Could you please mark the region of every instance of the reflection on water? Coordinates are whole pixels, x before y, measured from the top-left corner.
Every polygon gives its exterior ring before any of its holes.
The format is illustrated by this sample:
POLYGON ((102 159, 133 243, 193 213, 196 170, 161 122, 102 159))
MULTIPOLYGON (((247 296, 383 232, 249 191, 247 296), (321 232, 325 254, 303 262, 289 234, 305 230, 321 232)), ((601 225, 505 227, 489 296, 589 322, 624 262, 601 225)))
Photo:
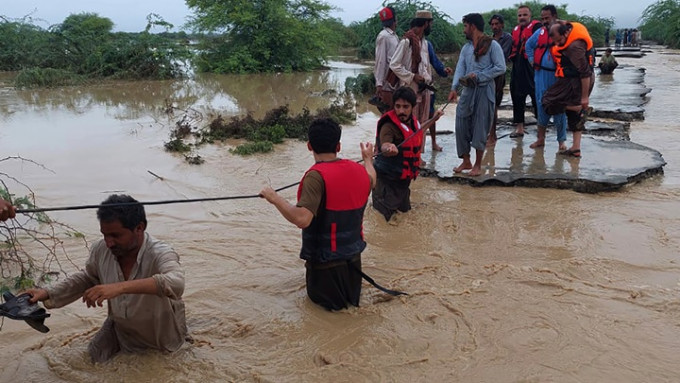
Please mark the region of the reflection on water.
MULTIPOLYGON (((615 193, 586 195, 564 190, 513 188, 478 188, 421 178, 412 183, 413 210, 388 223, 369 207, 363 224, 368 245, 363 258, 365 271, 385 286, 409 292, 410 296, 391 299, 365 283, 360 307, 334 314, 323 311, 305 299, 304 266, 298 258, 301 233, 268 204, 258 199, 147 207, 150 233, 171 243, 181 255, 187 278, 185 295, 188 323, 196 342, 171 355, 156 353, 122 355, 109 364, 92 366, 85 356, 87 344, 107 313, 104 308, 88 309, 78 302, 52 312, 50 334, 42 335, 20 322, 5 320, 0 345, 0 382, 184 381, 309 382, 321 381, 676 381, 680 339, 677 334, 680 258, 680 173, 675 99, 680 89, 680 56, 651 54, 642 59, 619 59, 622 65, 648 66, 646 85, 652 89, 645 120, 631 125, 631 140, 661 150, 668 163, 664 175, 615 193)), ((349 74, 363 69, 331 63, 332 71, 303 74, 275 74, 260 76, 200 75, 185 81, 114 83, 89 87, 23 91, 0 88, 0 138, 3 154, 19 154, 47 165, 54 173, 32 166, 3 163, 0 171, 15 175, 35 189, 39 205, 50 206, 97 203, 115 189, 148 200, 253 194, 266 185, 281 186, 298 180, 313 161, 303 142, 289 141, 270 154, 240 157, 228 153, 233 141, 201 148, 206 165, 192 166, 162 149, 168 125, 160 109, 169 98, 179 106, 228 114, 265 111, 286 101, 293 110, 324 105, 349 74), (148 174, 149 169, 165 178, 160 180, 148 174)), ((505 151, 489 151, 484 158, 485 166, 516 166, 528 155, 526 166, 539 173, 554 168, 578 174, 580 160, 557 155, 554 141, 547 149, 525 152, 518 144, 505 151)), ((358 141, 373 140, 377 117, 370 106, 360 100, 358 122, 343 129, 343 157, 359 158, 358 141)), ((100 238, 93 210, 53 214, 85 234, 90 241, 100 238)), ((80 267, 88 254, 79 244, 67 239, 64 245, 80 267)), ((454 116, 452 111, 438 122, 442 130, 453 130, 454 116)), ((441 155, 430 160, 448 168, 441 155)), ((294 189, 281 194, 293 202, 294 189)))

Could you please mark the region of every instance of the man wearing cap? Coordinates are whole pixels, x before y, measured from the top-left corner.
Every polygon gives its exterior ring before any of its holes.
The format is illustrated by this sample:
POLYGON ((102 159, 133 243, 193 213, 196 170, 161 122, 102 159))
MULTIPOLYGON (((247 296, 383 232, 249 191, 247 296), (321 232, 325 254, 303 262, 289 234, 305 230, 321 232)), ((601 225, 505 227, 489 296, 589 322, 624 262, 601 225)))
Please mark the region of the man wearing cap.
POLYGON ((468 42, 462 47, 456 68, 449 98, 450 102, 458 102, 455 123, 456 143, 458 155, 463 161, 458 167, 454 168, 454 173, 460 173, 468 169, 470 176, 481 176, 481 163, 495 108, 495 87, 494 78, 506 72, 505 59, 500 45, 493 39, 483 33, 484 25, 483 17, 476 12, 463 16, 464 33, 468 42), (473 166, 470 157, 471 147, 476 149, 476 158, 473 166), (457 89, 459 85, 463 86, 459 101, 457 89))
MULTIPOLYGON (((499 43, 502 49, 506 63, 506 65, 512 50, 512 36, 508 33, 504 31, 504 20, 503 16, 499 14, 494 14, 489 21, 493 34, 493 38, 499 43)), ((501 104, 504 92, 504 88, 506 83, 506 74, 504 73, 494 78, 496 100, 493 123, 487 139, 487 146, 494 146, 498 138, 496 133, 498 114, 498 108, 501 104)))
POLYGON ((399 43, 390 63, 390 68, 400 80, 400 85, 411 87, 416 93, 417 97, 416 104, 413 110, 413 114, 422 125, 429 118, 430 93, 426 86, 430 84, 432 80, 432 76, 430 72, 430 64, 427 40, 425 38, 430 32, 433 18, 430 11, 419 10, 411 23, 411 27, 404 35, 399 43))
POLYGON ((378 98, 382 101, 382 105, 377 105, 381 115, 392 108, 392 95, 399 82, 399 78, 391 71, 389 67, 391 59, 399 43, 399 39, 395 32, 397 23, 395 13, 393 7, 385 7, 379 13, 379 17, 382 23, 383 28, 376 38, 375 61, 374 74, 378 98))

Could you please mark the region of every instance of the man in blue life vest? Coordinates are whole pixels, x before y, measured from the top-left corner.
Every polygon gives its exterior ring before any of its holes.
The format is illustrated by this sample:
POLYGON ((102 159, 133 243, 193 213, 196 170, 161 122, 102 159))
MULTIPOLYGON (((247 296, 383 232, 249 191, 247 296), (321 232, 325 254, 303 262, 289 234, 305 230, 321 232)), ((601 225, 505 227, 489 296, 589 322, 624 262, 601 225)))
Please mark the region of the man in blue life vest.
POLYGON ((424 132, 431 128, 434 124, 444 113, 440 110, 435 111, 434 115, 421 126, 413 113, 417 100, 415 92, 409 87, 403 86, 395 91, 393 97, 394 108, 382 116, 378 122, 376 136, 376 146, 381 154, 375 159, 375 167, 377 175, 377 183, 372 195, 373 208, 382 213, 387 221, 398 211, 405 212, 411 210, 410 199, 410 182, 416 179, 419 171, 424 132))
POLYGON ((518 6, 517 16, 518 24, 512 31, 513 44, 510 58, 512 65, 510 84, 510 90, 513 106, 513 121, 516 125, 515 131, 510 134, 510 138, 520 138, 524 136, 524 130, 526 102, 527 95, 530 96, 535 115, 536 111, 535 88, 533 66, 528 57, 525 50, 525 43, 532 35, 536 28, 540 27, 540 22, 531 19, 532 15, 529 7, 525 5, 518 6))
POLYGON ((558 146, 558 151, 562 151, 567 149, 565 142, 567 138, 567 132, 566 117, 564 113, 551 116, 546 113, 541 103, 543 95, 547 89, 555 83, 557 79, 555 75, 556 64, 551 53, 552 42, 549 36, 549 27, 558 20, 557 8, 553 5, 546 5, 541 10, 541 17, 542 27, 533 34, 526 42, 525 47, 528 56, 532 62, 534 67, 535 92, 537 119, 537 140, 529 146, 533 149, 543 148, 545 145, 547 126, 552 117, 557 135, 558 146))
POLYGON ((305 259, 307 294, 311 300, 329 310, 339 310, 351 305, 358 306, 361 289, 361 254, 366 246, 363 236, 362 221, 369 194, 376 182, 376 174, 373 165, 374 146, 370 143, 360 143, 364 167, 351 160, 337 158, 340 148, 341 127, 331 119, 318 119, 313 121, 308 130, 308 149, 313 152, 315 163, 305 174, 299 186, 296 205, 291 204, 270 187, 264 188, 259 195, 276 207, 284 218, 302 229, 302 246, 299 258, 305 259))

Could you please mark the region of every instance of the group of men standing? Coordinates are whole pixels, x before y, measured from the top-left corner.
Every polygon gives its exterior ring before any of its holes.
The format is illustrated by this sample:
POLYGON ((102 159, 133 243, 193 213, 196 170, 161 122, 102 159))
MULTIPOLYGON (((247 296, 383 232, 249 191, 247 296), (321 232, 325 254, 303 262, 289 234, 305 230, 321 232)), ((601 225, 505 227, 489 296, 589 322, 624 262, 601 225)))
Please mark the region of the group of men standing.
MULTIPOLYGON (((457 173, 468 171, 470 176, 481 175, 481 160, 486 147, 495 145, 496 139, 497 109, 502 100, 505 81, 506 64, 511 65, 510 84, 515 129, 509 138, 522 139, 524 135, 526 99, 529 95, 538 123, 537 140, 529 146, 535 149, 544 147, 547 128, 551 118, 556 128, 559 155, 581 157, 580 139, 589 110, 589 96, 594 84, 594 54, 592 39, 581 23, 559 20, 556 7, 549 4, 542 8, 540 21, 532 19, 531 9, 527 6, 518 6, 517 23, 511 34, 504 31, 504 18, 500 15, 493 15, 489 21, 493 34, 490 38, 484 32, 484 20, 480 14, 474 13, 463 16, 464 33, 468 42, 462 47, 448 98, 449 102, 458 102, 455 125, 458 157, 463 161, 453 171, 457 173), (573 143, 569 148, 566 144, 567 129, 573 132, 573 143), (472 147, 476 150, 474 163, 470 155, 472 147)), ((432 78, 430 67, 433 55, 428 55, 426 37, 431 29, 432 17, 429 11, 418 11, 409 29, 400 40, 396 33, 396 19, 394 9, 387 7, 378 13, 384 27, 376 41, 376 65, 374 73, 378 92, 388 107, 380 112, 387 112, 395 103, 388 98, 401 86, 408 86, 417 94, 413 114, 421 124, 434 115, 425 111, 432 94, 426 89, 432 78)), ((433 150, 442 150, 436 144, 433 139, 433 150)))

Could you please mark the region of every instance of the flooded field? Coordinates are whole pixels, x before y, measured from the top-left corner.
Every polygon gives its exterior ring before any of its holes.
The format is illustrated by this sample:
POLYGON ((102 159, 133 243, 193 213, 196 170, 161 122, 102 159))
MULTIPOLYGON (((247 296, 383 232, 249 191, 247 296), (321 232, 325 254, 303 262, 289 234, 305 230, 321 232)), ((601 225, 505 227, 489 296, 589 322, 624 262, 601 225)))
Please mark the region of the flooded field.
MULTIPOLYGON (((121 355, 105 365, 91 365, 86 352, 87 343, 106 317, 106 308, 88 309, 80 302, 51 312, 50 333, 42 335, 21 322, 5 320, 0 335, 0 382, 195 382, 308 382, 327 381, 380 382, 452 381, 471 382, 671 382, 680 380, 680 255, 680 138, 675 103, 680 87, 680 56, 658 49, 641 59, 620 58, 620 64, 646 67, 645 85, 652 89, 645 107, 645 120, 631 122, 631 140, 660 151, 666 161, 665 174, 613 193, 587 194, 551 189, 476 187, 444 183, 432 178, 421 178, 412 185, 413 210, 389 223, 368 207, 364 225, 368 246, 363 256, 364 271, 387 287, 409 292, 410 296, 391 299, 365 283, 360 307, 330 314, 306 299, 303 261, 298 258, 300 233, 269 204, 260 199, 146 207, 150 234, 171 243, 180 255, 188 279, 184 296, 189 329, 195 340, 174 354, 121 355)), ((227 150, 240 142, 235 140, 198 149, 206 164, 194 166, 163 150, 172 122, 162 110, 167 99, 181 109, 195 108, 208 119, 212 112, 231 115, 252 111, 255 115, 287 102, 293 111, 324 106, 333 96, 323 91, 342 87, 345 78, 371 69, 335 62, 329 72, 245 76, 202 76, 181 82, 134 82, 75 88, 18 91, 6 84, 12 76, 0 75, 0 141, 3 155, 28 158, 50 169, 19 161, 3 161, 0 172, 12 175, 33 188, 40 206, 96 204, 113 192, 127 193, 143 201, 256 194, 264 185, 281 186, 297 181, 313 161, 303 142, 288 141, 271 153, 240 158, 227 150)), ((357 122, 343 129, 343 157, 359 160, 359 141, 373 141, 377 114, 362 101, 357 122)), ((50 214, 85 234, 90 243, 100 237, 94 210, 50 214)), ((69 272, 83 266, 88 250, 77 240, 64 242, 74 264, 63 264, 69 272)), ((454 108, 448 108, 437 128, 453 131, 454 108)), ((282 194, 292 201, 296 190, 290 189, 282 194)))

